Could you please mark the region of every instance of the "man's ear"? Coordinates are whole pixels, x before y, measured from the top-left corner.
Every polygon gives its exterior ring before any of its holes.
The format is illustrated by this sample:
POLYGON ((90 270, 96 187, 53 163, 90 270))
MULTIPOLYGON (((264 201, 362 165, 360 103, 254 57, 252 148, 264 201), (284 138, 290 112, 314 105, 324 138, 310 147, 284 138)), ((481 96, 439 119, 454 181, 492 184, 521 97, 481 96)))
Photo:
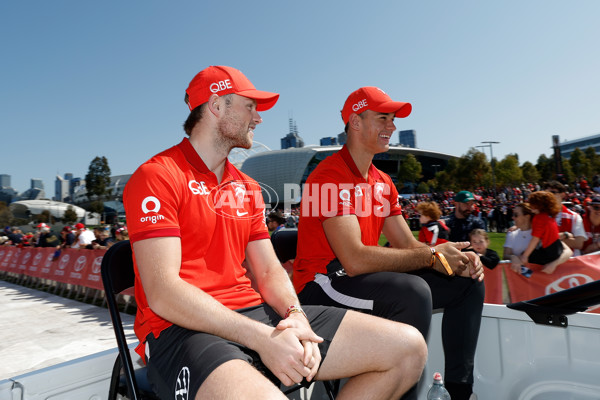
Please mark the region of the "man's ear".
POLYGON ((221 105, 221 99, 218 95, 214 94, 212 94, 209 98, 207 105, 210 112, 216 116, 220 115, 221 105))
POLYGON ((349 122, 348 122, 351 129, 355 130, 359 130, 361 121, 361 117, 357 114, 356 113, 352 113, 349 117, 349 122))

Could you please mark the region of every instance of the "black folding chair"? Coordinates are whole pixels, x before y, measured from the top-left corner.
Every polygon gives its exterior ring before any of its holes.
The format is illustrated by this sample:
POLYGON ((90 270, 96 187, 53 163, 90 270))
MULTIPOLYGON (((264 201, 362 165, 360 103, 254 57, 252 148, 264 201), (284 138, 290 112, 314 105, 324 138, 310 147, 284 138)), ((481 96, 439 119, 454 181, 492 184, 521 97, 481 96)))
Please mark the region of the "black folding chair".
POLYGON ((298 230, 297 228, 282 228, 272 233, 271 237, 271 241, 278 259, 282 264, 289 260, 296 259, 298 230))
POLYGON ((114 365, 109 390, 109 400, 116 400, 118 395, 125 396, 132 400, 152 399, 157 400, 158 398, 153 392, 147 379, 145 367, 134 369, 122 323, 117 302, 117 295, 125 290, 134 286, 135 277, 132 256, 132 252, 129 241, 120 241, 112 245, 104 255, 101 266, 101 274, 111 319, 117 342, 119 352, 114 365))

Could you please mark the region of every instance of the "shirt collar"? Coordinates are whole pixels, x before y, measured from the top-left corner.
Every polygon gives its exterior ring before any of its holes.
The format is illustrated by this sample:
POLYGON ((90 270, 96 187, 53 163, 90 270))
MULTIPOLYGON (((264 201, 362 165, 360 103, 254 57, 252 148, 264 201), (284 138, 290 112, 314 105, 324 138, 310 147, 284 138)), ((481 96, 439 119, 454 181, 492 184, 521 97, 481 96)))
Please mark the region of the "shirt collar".
MULTIPOLYGON (((339 152, 342 158, 348 167, 355 176, 359 179, 364 180, 364 179, 357 167, 346 145, 345 144, 339 152)), ((368 173, 368 177, 373 179, 374 181, 378 181, 382 178, 379 172, 372 162, 371 162, 368 173)))
MULTIPOLYGON (((178 146, 183 153, 187 161, 196 169, 202 173, 210 173, 214 175, 209 169, 194 148, 188 138, 184 138, 178 146)), ((230 180, 242 180, 241 177, 235 167, 226 158, 225 163, 224 174, 221 183, 226 182, 230 180)))

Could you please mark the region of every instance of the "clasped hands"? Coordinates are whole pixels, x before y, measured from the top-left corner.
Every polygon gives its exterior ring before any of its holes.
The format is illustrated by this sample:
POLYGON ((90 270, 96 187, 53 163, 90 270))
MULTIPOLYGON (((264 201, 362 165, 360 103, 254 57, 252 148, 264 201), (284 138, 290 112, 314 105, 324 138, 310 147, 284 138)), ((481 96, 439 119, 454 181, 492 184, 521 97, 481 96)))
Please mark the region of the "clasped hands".
POLYGON ((293 313, 288 318, 281 320, 273 330, 263 350, 259 353, 263 362, 285 386, 290 386, 303 380, 311 381, 317 373, 321 362, 321 356, 318 344, 324 340, 313 332, 305 316, 300 313, 293 313))
MULTIPOLYGON (((462 252, 461 250, 470 246, 470 242, 446 242, 435 247, 436 250, 444 255, 450 266, 457 276, 468 277, 481 281, 484 279, 484 271, 479 257, 475 252, 471 251, 462 252)), ((433 268, 442 273, 446 274, 445 270, 439 261, 435 262, 433 268)))

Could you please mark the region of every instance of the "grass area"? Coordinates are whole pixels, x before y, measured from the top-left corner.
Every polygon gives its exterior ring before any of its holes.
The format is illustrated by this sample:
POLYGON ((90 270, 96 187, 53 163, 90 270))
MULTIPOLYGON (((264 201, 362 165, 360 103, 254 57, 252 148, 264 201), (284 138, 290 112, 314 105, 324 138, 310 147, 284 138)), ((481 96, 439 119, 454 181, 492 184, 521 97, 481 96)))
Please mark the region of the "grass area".
MULTIPOLYGON (((505 241, 506 233, 487 232, 490 240, 489 248, 495 250, 502 259, 503 247, 505 241)), ((383 245, 388 241, 382 233, 379 241, 379 245, 383 245)), ((418 239, 418 231, 412 231, 413 235, 418 239)))

